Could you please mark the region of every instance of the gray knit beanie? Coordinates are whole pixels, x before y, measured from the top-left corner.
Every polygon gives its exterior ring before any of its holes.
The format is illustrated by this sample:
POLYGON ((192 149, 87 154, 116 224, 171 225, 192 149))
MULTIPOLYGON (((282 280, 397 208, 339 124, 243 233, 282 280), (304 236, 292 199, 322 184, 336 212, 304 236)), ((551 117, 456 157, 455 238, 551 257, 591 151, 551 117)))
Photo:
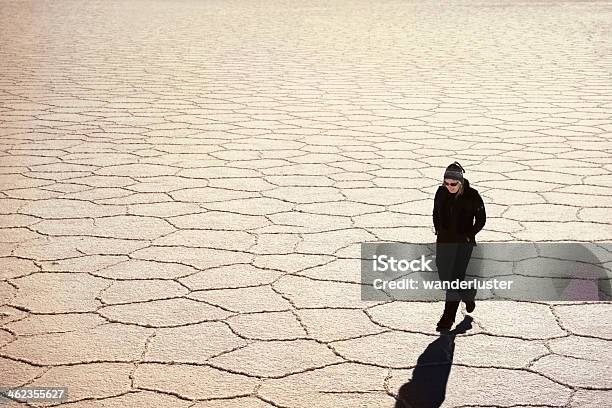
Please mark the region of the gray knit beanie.
POLYGON ((465 172, 462 166, 456 161, 455 161, 447 167, 444 174, 444 178, 447 179, 452 179, 457 180, 461 182, 463 182, 463 173, 465 172))

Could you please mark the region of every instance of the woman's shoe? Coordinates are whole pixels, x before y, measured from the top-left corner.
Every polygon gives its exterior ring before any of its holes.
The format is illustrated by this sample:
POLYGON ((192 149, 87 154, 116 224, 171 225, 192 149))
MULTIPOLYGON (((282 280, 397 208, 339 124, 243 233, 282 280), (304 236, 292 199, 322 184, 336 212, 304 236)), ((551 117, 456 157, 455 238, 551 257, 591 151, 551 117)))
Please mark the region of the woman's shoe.
POLYGON ((454 322, 443 317, 437 324, 436 329, 436 331, 441 332, 450 330, 454 322))
POLYGON ((475 302, 473 301, 465 301, 466 308, 466 312, 470 313, 474 311, 475 307, 475 302))
POLYGON ((455 320, 456 313, 459 306, 459 301, 446 301, 444 310, 441 318, 436 327, 436 331, 448 331, 452 326, 455 320))

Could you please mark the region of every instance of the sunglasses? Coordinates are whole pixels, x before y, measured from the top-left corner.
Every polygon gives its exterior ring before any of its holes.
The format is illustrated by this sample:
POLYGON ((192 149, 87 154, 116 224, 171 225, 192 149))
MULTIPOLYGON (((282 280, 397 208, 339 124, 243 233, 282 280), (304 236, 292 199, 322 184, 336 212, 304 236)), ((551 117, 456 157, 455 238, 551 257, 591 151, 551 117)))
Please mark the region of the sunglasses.
POLYGON ((458 185, 458 182, 453 182, 447 183, 449 182, 443 182, 444 187, 445 186, 449 186, 454 187, 458 185))

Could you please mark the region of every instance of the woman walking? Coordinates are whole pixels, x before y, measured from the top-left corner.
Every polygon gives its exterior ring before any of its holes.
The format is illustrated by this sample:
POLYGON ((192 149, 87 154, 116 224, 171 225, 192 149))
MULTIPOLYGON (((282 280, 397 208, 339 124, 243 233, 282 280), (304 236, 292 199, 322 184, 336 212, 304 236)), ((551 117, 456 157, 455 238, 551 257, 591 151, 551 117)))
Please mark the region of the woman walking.
MULTIPOLYGON (((436 236, 436 264, 440 280, 447 281, 464 280, 466 271, 473 249, 476 244, 475 236, 484 227, 486 220, 486 213, 484 203, 478 191, 470 187, 469 182, 463 175, 465 171, 456 160, 445 169, 443 185, 439 186, 434 198, 433 221, 436 236)), ((445 307, 441 318, 436 327, 436 331, 447 331, 452 327, 460 301, 464 301, 468 314, 474 310, 476 290, 472 289, 455 290, 449 289, 446 293, 445 307)))

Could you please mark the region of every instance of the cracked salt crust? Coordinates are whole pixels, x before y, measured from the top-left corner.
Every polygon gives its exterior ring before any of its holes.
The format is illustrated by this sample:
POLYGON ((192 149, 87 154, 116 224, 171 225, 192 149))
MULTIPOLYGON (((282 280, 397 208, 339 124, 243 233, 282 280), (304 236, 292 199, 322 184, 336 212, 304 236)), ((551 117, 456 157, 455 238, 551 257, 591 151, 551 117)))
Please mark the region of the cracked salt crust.
MULTIPOLYGON (((97 1, 77 10, 58 0, 33 17, 28 2, 7 2, 0 17, 0 227, 0 369, 10 385, 45 385, 53 379, 70 379, 71 407, 175 406, 180 408, 393 406, 399 388, 411 378, 418 357, 439 336, 432 330, 441 311, 439 303, 361 302, 358 271, 359 242, 366 240, 429 242, 434 239, 428 219, 442 169, 456 158, 487 203, 488 221, 480 241, 551 240, 610 241, 612 230, 609 57, 604 53, 611 10, 600 4, 567 1, 538 14, 539 5, 508 1, 497 4, 446 4, 444 8, 413 2, 294 4, 272 1, 233 4, 187 1, 182 3, 133 1, 114 8, 97 1), (36 28, 45 27, 44 44, 36 28)), ((455 338, 455 358, 447 386, 445 406, 547 405, 574 408, 610 406, 610 303, 481 302, 474 313, 473 329, 455 338)))

